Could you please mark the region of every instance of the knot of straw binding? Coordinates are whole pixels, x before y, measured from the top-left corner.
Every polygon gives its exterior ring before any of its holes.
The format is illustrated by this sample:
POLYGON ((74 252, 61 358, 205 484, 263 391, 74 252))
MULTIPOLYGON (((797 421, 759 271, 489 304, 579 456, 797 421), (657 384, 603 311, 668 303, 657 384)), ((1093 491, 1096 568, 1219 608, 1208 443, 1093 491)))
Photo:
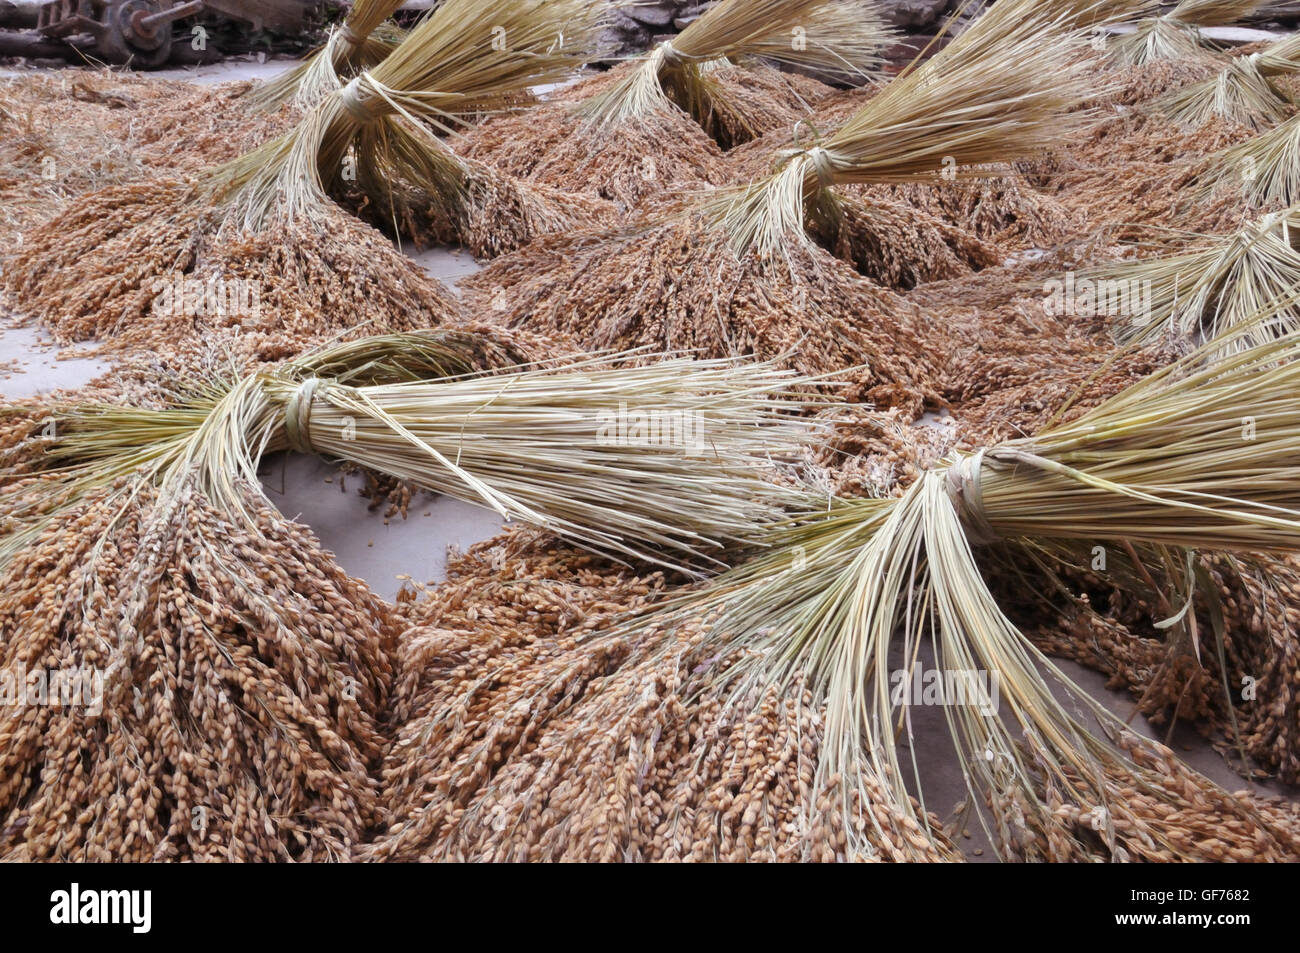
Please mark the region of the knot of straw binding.
POLYGON ((342 42, 346 43, 354 52, 362 48, 366 41, 367 37, 354 31, 348 23, 344 23, 339 30, 339 36, 342 42))
POLYGON ((286 404, 284 421, 287 441, 290 449, 296 452, 306 454, 313 453, 310 437, 310 422, 313 396, 325 382, 313 376, 303 381, 286 404))
POLYGON ((834 185, 834 168, 832 154, 818 143, 821 138, 818 128, 806 119, 800 119, 794 123, 793 134, 794 149, 791 155, 803 155, 817 176, 820 189, 825 190, 834 185), (811 132, 814 145, 810 148, 804 148, 801 130, 806 126, 811 132))
POLYGON ((981 477, 986 451, 981 450, 974 454, 963 458, 947 469, 945 489, 966 531, 969 542, 973 545, 985 545, 997 542, 1002 538, 991 526, 984 505, 981 486, 981 477))
POLYGON ((687 61, 686 57, 675 48, 671 41, 664 41, 655 49, 655 55, 659 57, 665 65, 673 66, 682 64, 687 61))
POLYGON ((339 99, 343 107, 361 123, 368 123, 389 112, 390 108, 384 98, 377 94, 373 81, 367 72, 362 72, 349 81, 339 93, 339 99))
POLYGON ((804 153, 813 169, 817 175, 820 189, 828 189, 834 185, 834 168, 831 153, 822 146, 815 146, 804 153))

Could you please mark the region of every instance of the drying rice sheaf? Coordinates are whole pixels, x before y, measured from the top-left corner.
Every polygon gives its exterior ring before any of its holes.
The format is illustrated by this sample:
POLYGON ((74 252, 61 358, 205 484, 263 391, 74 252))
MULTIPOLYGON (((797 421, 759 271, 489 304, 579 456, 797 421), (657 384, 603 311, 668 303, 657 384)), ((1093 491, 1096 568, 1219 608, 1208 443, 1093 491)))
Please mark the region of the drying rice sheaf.
POLYGON ((600 77, 566 90, 552 102, 518 115, 496 118, 469 132, 467 152, 511 173, 568 191, 592 192, 631 209, 649 196, 723 182, 719 151, 808 119, 833 90, 811 78, 779 72, 759 62, 731 63, 727 58, 756 54, 847 73, 861 82, 875 74, 872 53, 886 35, 871 4, 817 0, 728 0, 713 7, 669 43, 600 77), (792 26, 803 43, 791 42, 792 26))
POLYGON ((585 349, 602 350, 647 346, 656 351, 693 351, 707 357, 739 355, 782 360, 809 377, 835 376, 855 384, 843 396, 917 409, 933 395, 934 336, 923 316, 905 307, 898 297, 868 281, 820 248, 792 248, 789 261, 764 261, 752 253, 739 258, 725 241, 715 241, 686 216, 669 216, 666 221, 620 232, 594 232, 548 238, 500 259, 462 283, 468 307, 506 326, 555 335, 585 349))
POLYGON ((504 513, 629 557, 660 552, 666 565, 717 550, 717 542, 763 525, 761 496, 780 493, 758 474, 768 455, 798 447, 805 429, 753 427, 768 401, 778 418, 789 375, 763 368, 669 364, 647 369, 513 369, 509 376, 463 376, 476 364, 499 365, 508 354, 491 335, 445 333, 377 339, 330 348, 271 372, 197 389, 188 401, 157 410, 78 405, 39 407, 7 431, 1 611, 5 672, 36 670, 93 672, 94 697, 45 705, 6 705, 0 713, 7 781, 0 786, 0 855, 8 859, 346 859, 381 817, 375 777, 395 645, 387 608, 336 566, 307 530, 277 514, 256 482, 257 457, 283 447, 312 449, 495 506, 504 513), (598 440, 605 413, 628 405, 702 415, 708 422, 708 446, 598 440), (580 470, 588 491, 555 489, 580 470), (421 411, 418 388, 429 386, 439 395, 421 411), (521 457, 533 462, 528 474, 517 473, 521 457))
POLYGON ((377 716, 388 694, 393 670, 393 645, 383 605, 361 584, 338 568, 305 528, 287 521, 269 507, 257 507, 252 526, 238 525, 189 487, 172 496, 140 491, 125 511, 116 496, 91 497, 6 566, 0 615, 5 670, 92 671, 100 680, 88 704, 6 705, 1 712, 4 768, 0 791, 0 857, 6 860, 345 860, 378 818, 378 787, 371 773, 385 747, 377 716))
POLYGON ((1116 63, 1126 66, 1145 66, 1161 60, 1171 60, 1213 62, 1213 54, 1206 46, 1198 27, 1225 25, 1248 16, 1263 5, 1262 0, 1182 0, 1167 13, 1140 21, 1134 31, 1116 38, 1108 46, 1109 52, 1116 63))
MULTIPOLYGON (((401 608, 408 624, 393 699, 394 721, 401 726, 382 773, 389 827, 361 855, 371 860, 662 860, 747 861, 831 860, 843 855, 845 834, 828 798, 811 787, 824 716, 805 691, 770 692, 754 699, 748 714, 736 717, 717 693, 686 694, 683 684, 694 665, 721 665, 687 628, 667 639, 679 654, 663 661, 637 661, 635 644, 617 640, 592 649, 581 638, 596 624, 659 595, 667 581, 660 575, 637 576, 523 537, 477 548, 454 568, 448 585, 401 608)), ((863 794, 863 813, 880 812, 878 828, 865 821, 859 833, 873 840, 881 859, 957 860, 955 849, 941 834, 933 842, 912 819, 888 817, 885 804, 863 794)))
MULTIPOLYGON (((1077 418, 1024 440, 946 461, 910 486, 901 497, 820 505, 806 523, 775 530, 775 547, 699 589, 678 595, 640 618, 589 637, 591 649, 629 638, 659 662, 680 658, 681 651, 659 640, 694 625, 717 661, 739 655, 733 667, 698 666, 687 679, 698 686, 730 685, 730 703, 741 713, 752 711, 757 692, 809 686, 828 713, 813 789, 834 778, 850 855, 876 855, 856 798, 879 779, 895 813, 921 821, 897 775, 902 768, 892 729, 907 707, 886 689, 888 648, 901 642, 905 658, 931 637, 942 667, 999 672, 1008 721, 969 710, 951 711, 948 723, 973 791, 990 808, 989 834, 1005 857, 1051 859, 1279 859, 1295 857, 1300 844, 1297 812, 1220 790, 1178 763, 1167 750, 1137 738, 1039 656, 999 608, 975 560, 993 573, 1021 576, 1101 539, 1116 543, 1118 564, 1128 552, 1133 570, 1119 577, 1137 592, 1153 575, 1165 578, 1169 606, 1183 603, 1195 584, 1195 562, 1181 548, 1191 542, 1211 550, 1293 552, 1300 537, 1293 485, 1295 421, 1290 389, 1297 370, 1294 340, 1279 340, 1213 364, 1199 351, 1077 418), (1091 711, 1120 746, 1118 752, 1069 714, 1048 687, 1050 680, 1091 711), (1259 440, 1243 440, 1236 429, 1244 406, 1260 414, 1259 440), (1224 457, 1240 462, 1241 469, 1223 469, 1224 457)), ((1193 617, 1181 613, 1160 624, 1196 644, 1209 644, 1193 617)), ((493 784, 498 796, 530 805, 540 792, 515 789, 504 779, 493 784)), ((509 845, 515 834, 508 827, 490 842, 509 845)))
POLYGON ((1079 42, 1062 11, 1037 14, 1018 0, 1001 0, 979 23, 923 67, 892 82, 834 135, 814 147, 781 157, 775 172, 747 186, 716 191, 685 205, 655 213, 634 227, 548 239, 507 257, 469 281, 475 307, 496 312, 504 323, 565 333, 586 348, 653 342, 657 348, 699 348, 710 354, 794 355, 797 367, 814 374, 864 367, 853 373, 870 399, 885 405, 919 405, 929 395, 927 329, 899 314, 886 294, 832 260, 819 242, 869 275, 905 287, 936 277, 950 277, 997 259, 975 239, 896 203, 874 203, 832 193, 832 185, 916 181, 939 171, 945 157, 973 165, 1045 146, 1079 122, 1061 111, 1083 99, 1083 67, 1067 58, 1079 42), (1020 68, 1021 54, 1042 56, 1045 41, 1061 54, 1050 71, 1029 73, 1020 68), (818 309, 820 320, 808 321, 807 308, 818 309), (884 320, 865 319, 887 309, 884 320))
MULTIPOLYGON (((428 207, 477 252, 490 252, 514 246, 535 232, 569 227, 594 215, 591 205, 551 202, 540 192, 493 171, 464 164, 416 116, 432 121, 449 116, 445 109, 494 104, 535 82, 566 75, 578 61, 597 6, 592 0, 567 0, 561 5, 517 5, 501 0, 495 12, 466 0, 441 5, 379 66, 316 105, 293 131, 191 182, 141 182, 88 196, 28 236, 5 275, 17 307, 55 326, 95 321, 94 333, 137 330, 158 307, 158 296, 179 277, 202 286, 234 284, 267 299, 266 321, 302 322, 301 311, 325 330, 350 327, 378 311, 384 323, 368 332, 441 324, 457 314, 452 298, 376 234, 368 238, 327 196, 328 186, 350 180, 388 215, 401 191, 413 187, 428 207), (482 54, 490 23, 506 23, 519 45, 482 54), (560 21, 573 33, 566 46, 553 43, 560 21)), ((200 316, 172 301, 161 307, 173 335, 200 316)))
POLYGON ((1300 783, 1300 574, 1293 536, 1294 255, 1288 225, 1295 173, 1295 41, 1213 52, 1196 27, 1236 20, 1256 3, 1186 0, 1162 17, 1146 0, 1000 0, 942 51, 878 85, 880 21, 857 0, 728 0, 647 55, 534 100, 528 86, 566 80, 587 56, 599 3, 566 0, 575 26, 558 45, 547 17, 519 20, 546 62, 488 55, 485 24, 544 4, 450 0, 411 34, 385 22, 397 5, 363 0, 311 61, 271 83, 204 89, 87 70, 0 85, 0 234, 8 299, 67 340, 125 348, 113 373, 68 399, 0 411, 0 690, 15 673, 50 672, 48 699, 0 709, 0 860, 492 860, 713 861, 962 860, 961 840, 895 728, 951 734, 970 788, 966 806, 1002 859, 1195 861, 1300 859, 1300 807, 1217 786, 1104 711, 1040 652, 1096 668, 1159 728, 1201 731, 1242 777, 1300 783), (448 581, 383 602, 343 571, 307 528, 276 513, 255 480, 261 454, 285 447, 325 454, 362 475, 370 505, 403 515, 415 488, 433 486, 529 523, 452 560, 448 581), (589 407, 620 390, 716 409, 734 428, 708 451, 602 446, 589 407), (932 651, 936 658, 1002 679, 1002 719, 960 711, 927 722, 884 689, 886 673, 932 651), (499 258, 454 296, 395 250, 385 232, 499 258), (1132 313, 1078 298, 1078 281, 1150 284, 1132 313), (662 360, 675 352, 776 361, 746 386, 742 366, 662 360), (760 56, 865 84, 845 92, 774 68, 760 56), (1090 25, 1138 22, 1101 55, 1090 25), (805 51, 789 40, 815 14, 805 51))

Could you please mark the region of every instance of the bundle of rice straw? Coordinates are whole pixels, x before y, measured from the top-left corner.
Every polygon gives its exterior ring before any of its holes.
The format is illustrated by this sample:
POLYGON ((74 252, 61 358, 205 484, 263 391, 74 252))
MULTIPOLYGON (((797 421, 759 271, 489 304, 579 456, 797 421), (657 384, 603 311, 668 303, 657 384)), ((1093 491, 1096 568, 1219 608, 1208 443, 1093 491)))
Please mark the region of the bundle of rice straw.
POLYGON ((717 191, 624 228, 553 237, 499 260, 464 284, 473 306, 511 326, 568 334, 582 346, 622 348, 648 344, 657 350, 700 349, 709 354, 752 354, 767 360, 797 348, 794 365, 811 376, 866 365, 856 376, 863 389, 848 396, 911 408, 934 396, 932 380, 938 342, 925 321, 833 257, 828 248, 877 279, 909 285, 991 263, 981 243, 899 204, 831 195, 832 185, 919 181, 949 166, 1007 160, 1057 142, 1088 118, 1069 109, 1087 95, 1086 64, 1073 55, 1083 39, 1069 28, 1074 11, 1044 14, 1025 0, 1000 0, 973 27, 926 64, 887 86, 833 136, 814 147, 786 155, 775 175, 745 187, 717 191), (1022 69, 1029 58, 1045 63, 1041 70, 1022 69))
POLYGON ((1095 295, 1094 308, 1112 319, 1118 338, 1124 343, 1146 344, 1170 336, 1182 341, 1216 340, 1233 349, 1247 348, 1300 330, 1300 315, 1294 293, 1300 281, 1300 218, 1295 208, 1263 216, 1228 235, 1202 236, 1184 252, 1089 269, 1078 276, 1095 295), (1267 319, 1257 317, 1267 310, 1267 319))
POLYGON ((1208 61, 1214 58, 1204 47, 1199 27, 1231 24, 1255 12, 1262 4, 1262 0, 1181 0, 1170 12, 1138 22, 1135 30, 1112 41, 1108 48, 1112 60, 1119 66, 1143 66, 1158 60, 1208 61))
POLYGON ((1156 103, 1156 107, 1172 120, 1188 127, 1201 127, 1216 118, 1224 118, 1249 127, 1258 133, 1284 119, 1292 112, 1293 102, 1288 92, 1272 80, 1279 76, 1292 74, 1300 69, 1300 37, 1293 37, 1279 42, 1260 52, 1234 58, 1214 77, 1170 93, 1156 103))
POLYGON ((23 680, 34 671, 90 673, 95 694, 85 704, 5 706, 0 714, 5 766, 0 791, 0 855, 8 859, 347 859, 365 831, 383 822, 372 777, 382 745, 375 721, 386 707, 395 645, 387 608, 336 566, 307 530, 278 515, 257 482, 257 458, 278 449, 311 450, 489 506, 607 553, 704 572, 778 515, 787 494, 763 478, 774 462, 804 446, 810 430, 784 424, 793 376, 767 366, 668 361, 650 368, 569 363, 553 369, 499 367, 512 357, 506 342, 476 334, 429 332, 341 345, 245 378, 200 382, 188 401, 162 410, 86 405, 53 408, 33 421, 5 499, 1 617, 6 633, 0 677, 23 680), (464 372, 497 365, 496 376, 464 372))
POLYGON ((431 331, 371 337, 331 346, 265 370, 207 383, 194 397, 161 409, 82 405, 57 408, 51 414, 56 437, 43 456, 45 473, 30 496, 16 492, 8 507, 8 538, 0 544, 0 559, 9 557, 83 495, 126 479, 165 486, 189 477, 219 511, 239 515, 263 454, 281 449, 312 452, 494 509, 504 518, 541 526, 587 547, 624 558, 648 560, 683 570, 716 564, 720 553, 752 537, 755 526, 772 518, 785 493, 764 476, 816 434, 812 428, 786 420, 814 403, 793 393, 809 383, 771 365, 674 358, 639 367, 625 355, 600 355, 549 367, 516 366, 498 375, 464 375, 468 354, 499 354, 503 337, 496 332, 431 331))
POLYGON ((1001 0, 939 54, 892 82, 835 132, 811 148, 784 152, 771 175, 707 202, 709 212, 740 252, 753 248, 765 257, 778 256, 792 240, 810 241, 809 230, 853 244, 872 238, 871 209, 832 193, 833 185, 904 183, 971 173, 973 167, 1025 157, 1052 146, 1081 128, 1091 117, 1075 107, 1089 97, 1088 65, 1080 56, 1085 38, 1076 28, 1080 15, 1066 3, 1061 9, 1015 0, 1001 0), (1042 70, 1025 71, 1022 63, 1031 58, 1043 62, 1042 70))
POLYGON ((581 105, 579 114, 599 130, 641 120, 675 105, 690 114, 723 147, 753 138, 754 132, 749 118, 727 99, 727 91, 710 75, 719 62, 755 55, 792 66, 845 70, 864 83, 877 76, 883 62, 878 53, 890 37, 875 3, 862 0, 725 0, 711 7, 672 41, 662 43, 638 60, 637 66, 581 105))
POLYGON ((220 210, 205 209, 204 200, 192 183, 178 181, 115 186, 73 201, 65 212, 29 233, 6 267, 3 280, 17 310, 42 321, 59 341, 98 341, 103 349, 186 349, 220 337, 247 358, 263 360, 280 358, 354 328, 406 330, 459 322, 463 311, 451 291, 425 273, 382 234, 332 204, 316 209, 311 219, 279 219, 259 231, 222 233, 220 210))
POLYGON ((1295 115, 1250 139, 1228 146, 1211 157, 1206 168, 1199 173, 1194 184, 1194 193, 1202 202, 1220 190, 1231 192, 1239 188, 1248 207, 1261 208, 1288 206, 1300 201, 1300 115, 1295 115))
MULTIPOLYGON (((149 182, 90 195, 28 237, 6 274, 18 307, 56 326, 93 321, 98 334, 148 319, 162 284, 181 275, 202 287, 239 279, 272 294, 286 293, 272 317, 279 319, 312 304, 312 319, 331 331, 357 323, 358 312, 388 312, 386 327, 411 328, 440 323, 457 313, 448 296, 375 232, 359 261, 359 226, 331 201, 327 192, 354 188, 371 203, 379 220, 391 219, 414 203, 439 222, 445 234, 486 255, 520 244, 537 234, 587 221, 601 212, 593 201, 552 201, 541 188, 524 185, 455 155, 428 127, 448 127, 459 110, 500 104, 532 84, 564 76, 585 57, 587 35, 600 21, 601 0, 553 0, 549 2, 450 0, 421 23, 383 63, 317 104, 293 131, 193 182, 149 182), (342 295, 319 294, 321 276, 342 295), (410 287, 428 302, 412 310, 410 287), (507 43, 496 42, 495 28, 506 29, 507 43)), ((195 316, 187 310, 161 317, 184 330, 195 316)))
MULTIPOLYGON (((579 639, 587 658, 623 644, 631 647, 623 664, 686 672, 675 695, 724 697, 732 725, 759 714, 764 699, 810 696, 809 705, 826 708, 816 761, 803 770, 807 792, 829 791, 846 859, 879 857, 882 831, 915 859, 926 859, 942 841, 927 837, 914 847, 907 826, 888 827, 891 816, 928 829, 923 785, 911 796, 898 735, 911 732, 925 700, 911 696, 928 645, 944 686, 938 698, 974 797, 987 803, 986 831, 1004 858, 1060 860, 1275 860, 1300 856, 1300 828, 1293 814, 1218 789, 1157 744, 1139 738, 1069 681, 1003 614, 984 579, 987 572, 1020 579, 1022 590, 1035 587, 1034 566, 1088 565, 1100 547, 1111 555, 1111 578, 1138 590, 1154 577, 1178 580, 1167 596, 1173 612, 1157 626, 1183 632, 1197 652, 1208 651, 1186 598, 1201 584, 1190 547, 1227 552, 1295 552, 1300 546, 1300 418, 1294 397, 1300 378, 1300 340, 1292 337, 1242 351, 1214 365, 1197 353, 1126 390, 1071 423, 953 460, 926 473, 900 497, 812 503, 808 516, 773 529, 769 547, 752 561, 625 623, 579 639), (1102 725, 1115 747, 1093 733, 1053 694, 1053 685, 1102 725)), ((561 787, 548 787, 540 762, 497 773, 441 837, 469 839, 473 855, 506 855, 524 835, 557 853, 602 815, 564 813, 561 787)), ((593 702, 564 724, 570 741, 621 738, 610 726, 611 711, 593 702)), ((618 764, 614 774, 583 779, 585 787, 619 786, 625 777, 618 764)), ((805 795, 803 817, 815 822, 821 810, 805 795)))
MULTIPOLYGON (((357 855, 363 860, 790 861, 831 859, 844 848, 838 813, 827 798, 810 811, 808 786, 822 736, 822 713, 806 692, 769 692, 738 719, 720 692, 689 696, 680 692, 696 664, 719 665, 705 642, 692 645, 693 625, 672 636, 683 655, 662 664, 633 658, 633 641, 606 640, 589 652, 586 636, 628 609, 663 597, 663 575, 639 575, 522 533, 479 546, 449 567, 449 581, 398 608, 405 625, 389 715, 398 732, 385 760, 381 790, 388 826, 357 855)), ((867 836, 877 835, 881 856, 899 857, 928 845, 921 827, 897 817, 908 838, 895 843, 888 815, 867 836)), ((958 859, 958 853, 938 837, 927 859, 958 859)), ((887 798, 864 802, 864 811, 889 810, 887 798)))
POLYGON ((795 66, 842 70, 864 83, 879 74, 878 52, 889 36, 873 0, 721 0, 670 42, 542 107, 484 123, 470 134, 468 152, 520 177, 575 192, 593 192, 628 208, 661 191, 721 183, 715 142, 724 148, 753 139, 774 124, 786 126, 810 114, 808 99, 830 91, 814 81, 787 76, 744 61, 754 56, 795 66))
POLYGON ((286 103, 309 107, 342 85, 341 77, 350 77, 381 64, 403 40, 405 33, 399 27, 385 22, 404 5, 405 0, 355 0, 341 26, 330 30, 325 44, 295 68, 250 89, 247 95, 256 107, 267 110, 274 109, 286 103))
MULTIPOLYGON (((275 512, 255 482, 238 487, 240 510, 219 509, 182 465, 163 478, 168 457, 203 421, 230 382, 217 377, 193 383, 186 402, 156 417, 122 408, 32 408, 6 429, 3 585, 0 681, 21 701, 0 711, 5 781, 0 786, 0 856, 7 860, 325 860, 346 858, 380 817, 372 774, 384 744, 378 723, 394 668, 387 607, 339 568, 306 529, 275 512)), ((517 361, 508 340, 488 336, 427 335, 410 365, 454 375, 517 361)), ((378 353, 375 366, 354 370, 381 378, 397 370, 378 353)), ((233 485, 249 475, 225 473, 233 485)), ((211 439, 213 454, 229 449, 211 439)))

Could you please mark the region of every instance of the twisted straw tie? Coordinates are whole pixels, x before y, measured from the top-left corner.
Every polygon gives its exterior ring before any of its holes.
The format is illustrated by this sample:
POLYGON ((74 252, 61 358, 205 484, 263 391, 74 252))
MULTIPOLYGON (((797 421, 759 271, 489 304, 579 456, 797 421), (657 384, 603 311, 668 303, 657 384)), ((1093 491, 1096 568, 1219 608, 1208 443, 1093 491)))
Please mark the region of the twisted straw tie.
POLYGON ((1025 464, 1040 471, 1070 476, 1075 473, 1072 469, 1023 449, 1007 447, 990 450, 982 449, 971 455, 962 458, 947 469, 944 477, 946 492, 964 527, 971 545, 988 545, 1002 541, 1004 537, 993 527, 984 504, 981 481, 986 461, 995 465, 1025 464))
POLYGON ((384 97, 378 93, 377 85, 368 72, 362 72, 349 81, 339 92, 340 103, 352 116, 362 123, 369 123, 392 110, 384 97))
POLYGON ((654 55, 660 59, 664 65, 669 66, 681 65, 688 62, 688 58, 675 48, 671 41, 664 41, 654 50, 654 55))
POLYGON ((345 22, 339 31, 339 38, 350 47, 350 53, 354 53, 362 48, 366 41, 367 37, 360 34, 353 30, 351 26, 345 22))
POLYGON ((818 177, 820 189, 828 189, 834 185, 834 170, 832 154, 822 146, 816 146, 804 152, 818 177))
POLYGON ((286 404, 284 421, 287 441, 291 450, 304 454, 314 453, 310 437, 310 422, 313 398, 318 390, 327 383, 314 376, 303 381, 286 404))

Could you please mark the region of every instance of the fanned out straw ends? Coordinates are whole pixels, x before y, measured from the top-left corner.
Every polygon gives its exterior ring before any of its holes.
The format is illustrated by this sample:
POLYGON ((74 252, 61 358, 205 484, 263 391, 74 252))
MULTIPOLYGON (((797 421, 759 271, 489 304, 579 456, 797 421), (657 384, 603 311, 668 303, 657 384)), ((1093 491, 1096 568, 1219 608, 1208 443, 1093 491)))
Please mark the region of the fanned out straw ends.
POLYGON ((323 331, 337 331, 375 313, 388 315, 374 330, 425 327, 456 318, 459 310, 448 294, 383 239, 336 207, 329 195, 354 194, 368 202, 375 221, 392 225, 419 216, 447 240, 464 242, 476 253, 493 254, 539 234, 595 220, 603 211, 595 201, 553 200, 542 190, 458 157, 433 133, 450 129, 461 110, 501 106, 535 83, 563 79, 584 58, 604 7, 596 0, 549 0, 545 3, 508 0, 448 0, 418 26, 384 62, 318 103, 292 132, 192 182, 147 182, 88 195, 27 237, 5 279, 19 306, 70 338, 92 321, 91 333, 148 331, 164 340, 191 327, 195 314, 154 308, 161 287, 182 276, 204 287, 240 279, 261 292, 264 324, 308 310, 323 331), (495 42, 494 25, 505 28, 509 43, 495 42))
POLYGON ((343 79, 377 66, 398 46, 404 37, 404 31, 386 21, 404 5, 405 0, 356 0, 342 25, 330 30, 325 45, 296 67, 271 80, 252 87, 246 95, 255 106, 269 110, 291 101, 307 108, 343 85, 343 79))
POLYGON ((1300 284, 1300 220, 1295 209, 1264 215, 1226 236, 1203 236, 1176 254, 1167 254, 1087 270, 1076 276, 1094 294, 1096 310, 1111 317, 1121 343, 1148 344, 1168 336, 1184 343, 1211 340, 1236 351, 1295 333, 1300 327, 1295 290, 1300 284))
POLYGON ((1013 160, 1060 141, 1089 119, 1085 111, 1072 109, 1089 96, 1093 82, 1077 52, 1086 39, 1070 28, 1077 11, 1044 15, 1019 0, 1000 0, 974 26, 924 65, 887 85, 840 129, 818 144, 780 156, 775 173, 748 186, 713 190, 627 226, 552 237, 499 260, 463 284, 476 311, 510 326, 566 335, 581 347, 698 348, 710 356, 751 355, 767 360, 789 353, 798 370, 813 377, 836 371, 850 372, 857 388, 849 397, 915 409, 934 397, 935 364, 941 359, 936 329, 876 281, 910 287, 923 280, 960 276, 995 260, 983 244, 896 202, 833 194, 835 184, 932 181, 953 162, 964 166, 1013 160), (1029 60, 1044 64, 1041 69, 1023 69, 1029 60))
POLYGON ((1252 14, 1263 5, 1262 0, 1184 0, 1167 13, 1140 21, 1134 30, 1115 39, 1109 44, 1108 51, 1114 62, 1121 66, 1142 66, 1158 60, 1175 60, 1213 62, 1214 54, 1205 47, 1199 27, 1227 25, 1252 14))
POLYGON ((670 189, 689 189, 725 181, 719 150, 752 139, 772 128, 809 118, 817 100, 832 91, 816 81, 774 71, 754 58, 837 73, 860 85, 879 77, 879 53, 889 36, 873 0, 721 0, 677 36, 636 59, 541 106, 518 115, 495 118, 468 132, 466 151, 520 177, 573 192, 592 192, 628 208, 670 189))
POLYGON ((1175 122, 1197 128, 1219 118, 1228 119, 1259 132, 1281 121, 1292 113, 1294 105, 1288 92, 1273 79, 1300 71, 1300 38, 1293 37, 1275 44, 1264 51, 1234 58, 1213 77, 1173 91, 1157 101, 1156 106, 1175 122))
POLYGON ((551 370, 505 367, 511 353, 491 336, 434 331, 336 346, 270 371, 218 383, 167 409, 85 406, 34 408, 30 438, 10 448, 22 471, 5 482, 0 661, 6 671, 43 664, 91 676, 92 706, 3 706, 0 713, 0 859, 347 860, 368 830, 384 827, 375 781, 383 743, 376 720, 388 705, 396 644, 391 609, 339 568, 305 528, 276 513, 256 480, 257 457, 279 448, 313 449, 496 508, 503 516, 532 521, 595 549, 708 572, 779 514, 785 494, 764 476, 810 437, 808 427, 784 424, 796 379, 771 367, 673 361, 646 368, 570 364, 551 370), (466 373, 495 365, 497 374, 466 373))
POLYGON ((1192 190, 1195 198, 1208 199, 1217 191, 1239 189, 1248 208, 1268 208, 1287 207, 1300 201, 1300 115, 1294 115, 1265 132, 1225 148, 1209 158, 1205 169, 1196 178, 1192 190))
MULTIPOLYGON (((954 460, 926 473, 899 498, 814 503, 807 517, 773 529, 766 549, 750 562, 618 624, 578 636, 567 664, 611 654, 632 683, 639 673, 682 673, 670 683, 652 682, 677 709, 692 698, 720 706, 723 725, 763 724, 798 706, 819 714, 815 743, 796 751, 802 784, 789 823, 834 832, 820 843, 840 859, 932 859, 946 850, 946 839, 925 811, 925 788, 899 741, 918 730, 911 694, 900 689, 932 653, 934 669, 971 676, 944 714, 987 833, 1003 858, 1029 860, 1270 861, 1300 858, 1300 829, 1294 814, 1244 794, 1228 794, 1181 763, 1165 747, 1137 736, 1067 679, 1004 615, 984 580, 987 573, 1029 576, 1062 560, 1077 564, 1096 545, 1112 551, 1115 577, 1138 590, 1151 578, 1170 579, 1175 613, 1160 626, 1178 629, 1203 652, 1210 637, 1176 598, 1202 585, 1185 546, 1228 552, 1295 552, 1300 546, 1300 420, 1293 397, 1300 382, 1300 344, 1293 338, 1251 349, 1213 365, 1198 353, 1121 393, 1072 423, 954 460), (1106 735, 1095 735, 1069 708, 1097 717, 1106 735), (1053 694, 1053 685, 1072 699, 1068 708, 1053 694), (1243 417, 1255 423, 1249 439, 1243 438, 1243 417)), ((545 771, 548 751, 584 750, 582 789, 618 794, 622 766, 640 764, 639 757, 609 758, 605 749, 620 744, 638 750, 640 716, 619 679, 590 688, 531 754, 492 763, 479 745, 463 743, 466 798, 427 828, 419 814, 407 814, 392 836, 415 838, 416 844, 393 845, 401 856, 557 857, 580 853, 594 828, 618 850, 634 854, 647 836, 610 805, 581 799, 545 771)), ((568 684, 558 658, 548 669, 556 684, 568 684)))

